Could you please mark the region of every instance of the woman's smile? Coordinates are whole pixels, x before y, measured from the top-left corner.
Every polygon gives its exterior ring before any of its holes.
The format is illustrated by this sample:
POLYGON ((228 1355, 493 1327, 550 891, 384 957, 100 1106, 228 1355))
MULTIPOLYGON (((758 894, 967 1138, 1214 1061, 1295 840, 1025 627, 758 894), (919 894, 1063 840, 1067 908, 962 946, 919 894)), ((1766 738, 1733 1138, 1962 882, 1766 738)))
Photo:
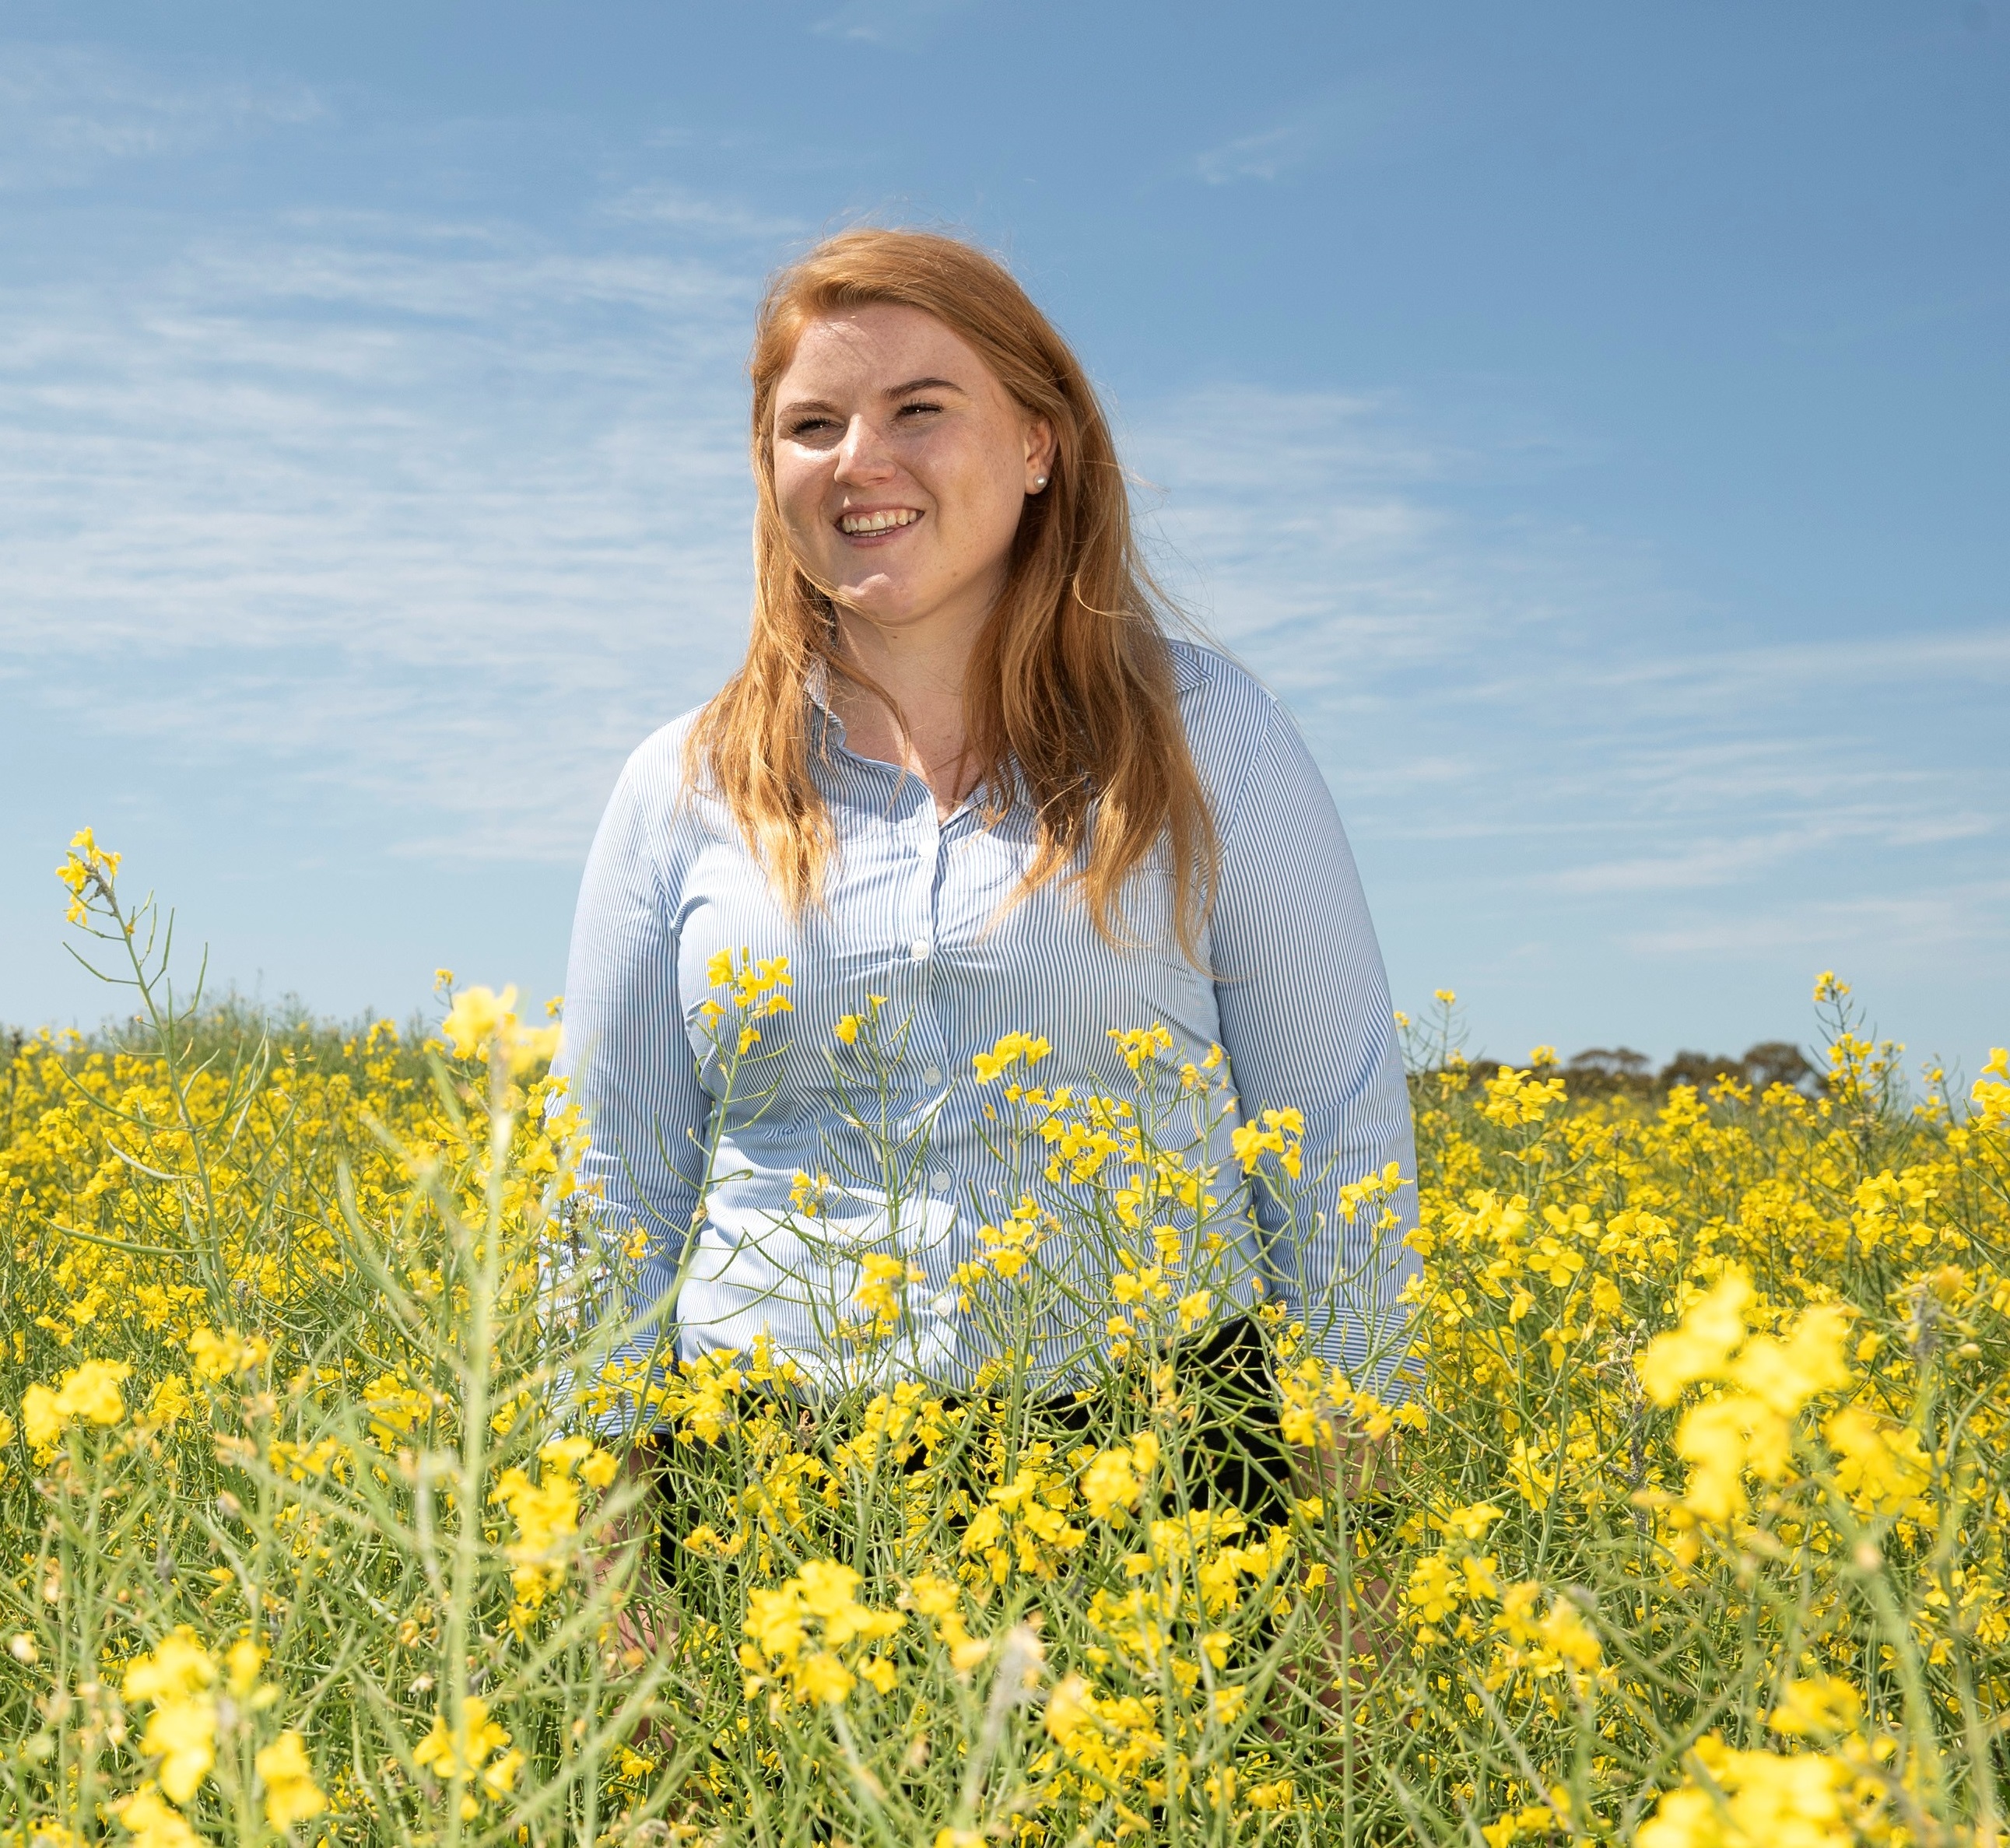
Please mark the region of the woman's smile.
POLYGON ((886 543, 925 517, 922 509, 906 506, 875 509, 851 508, 839 514, 837 523, 840 532, 858 544, 878 546, 886 543))

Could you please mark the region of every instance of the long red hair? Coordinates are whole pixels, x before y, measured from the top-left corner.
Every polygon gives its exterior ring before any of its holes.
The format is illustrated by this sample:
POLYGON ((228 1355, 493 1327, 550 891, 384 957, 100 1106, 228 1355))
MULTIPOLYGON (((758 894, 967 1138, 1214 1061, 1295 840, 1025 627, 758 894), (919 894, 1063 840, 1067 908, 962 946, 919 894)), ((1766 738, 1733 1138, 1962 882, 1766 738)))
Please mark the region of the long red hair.
POLYGON ((948 236, 902 230, 855 229, 830 238, 774 278, 760 307, 751 360, 752 463, 758 489, 751 634, 745 664, 701 712, 687 744, 687 773, 718 792, 782 899, 796 911, 817 900, 836 841, 810 767, 816 732, 807 690, 816 672, 868 684, 842 658, 831 598, 805 574, 790 549, 774 488, 772 398, 806 325, 819 317, 873 303, 904 304, 935 316, 976 351, 1014 400, 1049 424, 1057 444, 1046 490, 1026 502, 1003 592, 978 639, 966 679, 965 721, 971 761, 988 789, 1021 793, 1035 814, 1038 845, 1024 890, 1064 875, 1078 881, 1096 928, 1112 942, 1123 936, 1122 889, 1163 842, 1179 946, 1197 963, 1199 935, 1213 895, 1218 843, 1206 793, 1188 749, 1159 594, 1135 548, 1126 480, 1095 389, 1071 350, 1008 271, 987 254, 948 236))

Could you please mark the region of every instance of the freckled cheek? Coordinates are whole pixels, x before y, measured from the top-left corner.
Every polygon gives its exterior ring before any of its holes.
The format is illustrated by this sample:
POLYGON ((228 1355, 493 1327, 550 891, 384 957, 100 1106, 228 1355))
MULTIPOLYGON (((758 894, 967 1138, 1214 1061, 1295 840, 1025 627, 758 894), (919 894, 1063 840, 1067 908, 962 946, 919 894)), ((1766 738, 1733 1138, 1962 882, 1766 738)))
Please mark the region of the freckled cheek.
POLYGON ((777 474, 776 498, 782 518, 793 539, 798 544, 821 544, 827 541, 826 523, 823 517, 824 484, 820 474, 806 472, 797 477, 777 474))

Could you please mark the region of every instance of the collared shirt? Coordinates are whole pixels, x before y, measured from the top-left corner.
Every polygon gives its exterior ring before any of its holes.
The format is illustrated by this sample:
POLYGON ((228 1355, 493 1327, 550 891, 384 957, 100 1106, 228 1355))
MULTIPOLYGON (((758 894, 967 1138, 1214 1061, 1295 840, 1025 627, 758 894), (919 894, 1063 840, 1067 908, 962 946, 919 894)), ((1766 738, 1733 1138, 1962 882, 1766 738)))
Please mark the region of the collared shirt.
MULTIPOLYGON (((1181 715, 1220 832, 1220 886, 1194 964, 1177 947, 1167 874, 1149 863, 1124 892, 1124 944, 1107 942, 1066 879, 1014 899, 1038 840, 1023 803, 989 823, 977 797, 943 819, 925 780, 847 750, 833 717, 811 761, 838 843, 821 901, 791 917, 720 802, 684 775, 689 715, 654 734, 629 759, 595 838, 571 939, 562 1062, 591 1127, 583 1179, 598 1184, 613 1229, 642 1226, 648 1245, 634 1311, 663 1300, 684 1264, 675 1338, 686 1358, 711 1348, 751 1349, 761 1332, 813 1375, 834 1379, 848 1367, 843 1323, 867 1252, 892 1253, 921 1275, 904 1292, 903 1365, 956 1387, 991 1358, 954 1280, 1021 1197, 1028 1171, 1000 1158, 997 1084, 980 1085, 973 1062, 1014 1032, 1043 1036, 1052 1048, 1025 1081, 1122 1099, 1138 1089, 1115 1032, 1160 1025, 1170 1041, 1150 1055, 1167 1084, 1220 1047, 1240 1105, 1203 1131, 1228 1194, 1241 1183, 1232 1132, 1269 1108, 1302 1113, 1302 1176, 1319 1182, 1291 1215, 1260 1189, 1235 1233, 1233 1298, 1280 1300, 1358 1385, 1384 1388, 1399 1359, 1400 1292, 1416 1265, 1400 1236, 1415 1220, 1414 1186, 1397 1194, 1393 1229, 1379 1210, 1344 1211, 1341 1188, 1397 1165, 1406 1183, 1415 1176, 1407 1090, 1383 967, 1349 846, 1324 782, 1281 705, 1250 676, 1212 650, 1174 640, 1181 715), (730 1098, 705 1013, 714 956, 787 957, 793 1010, 762 1020, 759 1050, 730 1098), (836 1030, 877 1006, 878 1069, 836 1030), (828 1177, 822 1217, 791 1209, 800 1176, 828 1177)), ((1041 1252, 1107 1312, 1110 1255, 1060 1238, 1041 1252)))

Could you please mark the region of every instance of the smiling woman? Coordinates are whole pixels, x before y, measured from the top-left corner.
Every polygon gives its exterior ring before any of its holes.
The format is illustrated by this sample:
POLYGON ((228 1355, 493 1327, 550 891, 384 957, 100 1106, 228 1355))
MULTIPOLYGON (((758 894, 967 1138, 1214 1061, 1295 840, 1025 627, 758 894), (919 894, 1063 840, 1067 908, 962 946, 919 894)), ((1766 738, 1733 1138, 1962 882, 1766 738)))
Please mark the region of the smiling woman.
POLYGON ((809 775, 811 711, 801 696, 814 676, 858 747, 921 773, 947 802, 1013 768, 1038 821, 1031 885, 1053 878, 1081 856, 1081 882, 1097 927, 1112 935, 1124 882, 1163 842, 1177 892, 1175 933, 1191 953, 1214 874, 1213 818, 1174 702, 1172 663, 1133 541, 1124 478, 1093 388, 1073 353, 1003 268, 954 239, 871 230, 833 238, 780 277, 762 306, 751 362, 757 588, 748 667, 701 715, 687 743, 687 768, 710 775, 792 905, 816 896, 834 837, 809 775))
MULTIPOLYGON (((1133 547, 1126 484, 1101 407, 1078 360, 1007 272, 981 252, 940 236, 871 230, 831 239, 776 279, 762 307, 751 361, 757 590, 747 662, 713 701, 648 740, 630 760, 598 834, 581 896, 568 984, 566 1061, 593 1131, 587 1166, 617 1236, 640 1225, 648 1250, 628 1356, 638 1364, 770 1342, 811 1382, 840 1382, 888 1358, 847 1346, 844 1305, 866 1299, 901 1365, 961 1391, 993 1380, 998 1363, 957 1281, 1032 1194, 1001 1145, 985 1079, 1033 1045, 1053 1084, 1113 1101, 1159 1082, 1194 1103, 1196 1166, 1226 1200, 1288 1119, 1296 1203, 1254 1194, 1234 1236, 1210 1233, 1222 1354, 1260 1355, 1247 1315, 1277 1301, 1358 1382, 1385 1388, 1398 1365, 1414 1168, 1407 1097, 1379 950, 1333 803, 1290 720, 1263 688, 1217 652, 1170 637, 1133 547), (760 1095, 737 1093, 719 995, 752 968, 783 1023, 759 1014, 760 1095), (1394 1164, 1407 1183, 1383 1225, 1345 1190, 1394 1164), (1223 1068, 1241 1105, 1215 1094, 1223 1068)), ((1081 1285, 1013 1358, 1035 1392, 1081 1387, 1104 1369, 1110 1253, 1047 1251, 1081 1285)))

